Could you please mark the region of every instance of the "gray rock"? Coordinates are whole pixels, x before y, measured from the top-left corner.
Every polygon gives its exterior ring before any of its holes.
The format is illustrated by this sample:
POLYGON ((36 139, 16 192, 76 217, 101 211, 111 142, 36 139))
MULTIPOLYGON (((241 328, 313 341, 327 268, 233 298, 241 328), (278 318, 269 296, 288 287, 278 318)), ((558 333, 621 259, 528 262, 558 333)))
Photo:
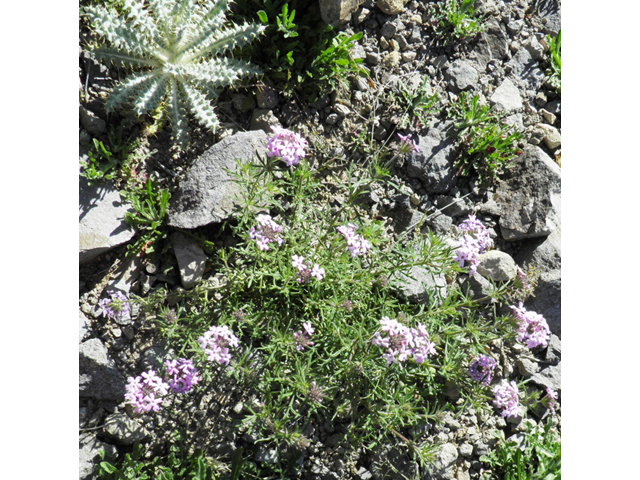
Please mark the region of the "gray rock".
POLYGON ((364 0, 319 0, 320 10, 321 16, 323 21, 328 24, 334 26, 344 23, 350 20, 351 16, 358 8, 363 1, 364 0))
POLYGON ((336 433, 327 438, 325 442, 324 443, 326 447, 332 448, 339 444, 342 440, 344 436, 344 435, 340 433, 336 433))
POLYGON ((545 360, 553 365, 557 365, 561 359, 561 340, 555 334, 551 334, 549 344, 547 347, 546 353, 545 360))
POLYGON ((254 454, 254 459, 260 463, 273 464, 277 463, 278 459, 277 451, 274 449, 268 449, 264 447, 259 447, 254 454))
POLYGON ((377 0, 376 5, 381 11, 388 15, 395 15, 403 11, 404 7, 408 0, 377 0))
POLYGON ((133 283, 137 280, 140 274, 140 269, 141 263, 140 258, 137 256, 123 262, 115 273, 114 272, 115 279, 109 283, 108 290, 119 290, 127 294, 129 294, 133 283))
POLYGON ((447 215, 454 218, 462 215, 466 215, 472 212, 473 204, 469 198, 465 198, 450 196, 445 196, 436 199, 436 204, 443 214, 447 215))
POLYGON ((522 155, 518 157, 513 168, 506 173, 493 198, 500 206, 501 214, 499 222, 502 236, 505 240, 513 241, 544 236, 548 235, 560 225, 561 205, 561 178, 560 167, 547 156, 540 148, 527 144, 522 155))
POLYGON ((111 443, 123 446, 129 446, 149 438, 150 434, 143 426, 123 413, 115 413, 105 418, 105 426, 103 430, 105 438, 111 443))
POLYGON ((87 334, 89 325, 89 321, 82 311, 79 311, 79 343, 81 343, 84 337, 87 334))
POLYGON ((382 25, 382 26, 380 30, 380 35, 388 40, 392 39, 395 36, 397 32, 397 24, 394 22, 387 22, 382 25))
MULTIPOLYGON (((489 296, 495 291, 494 286, 488 280, 478 273, 477 272, 462 280, 462 288, 466 295, 470 295, 475 300, 479 300, 489 296)), ((495 303, 495 299, 485 299, 480 303, 486 304, 491 303, 495 303)))
POLYGON ((100 451, 104 450, 106 459, 112 462, 117 459, 118 453, 115 446, 104 442, 98 439, 92 433, 81 433, 79 436, 79 480, 89 480, 94 478, 94 470, 97 462, 101 457, 100 451))
POLYGON ((108 360, 107 351, 102 342, 98 339, 90 339, 80 344, 79 349, 79 374, 80 372, 79 388, 81 397, 92 397, 98 400, 116 401, 118 402, 122 401, 126 392, 125 385, 125 381, 122 375, 115 367, 112 361, 108 360))
POLYGON ((79 177, 79 263, 86 262, 111 249, 127 242, 132 238, 135 232, 124 220, 125 213, 133 211, 131 207, 123 202, 120 195, 111 182, 90 185, 85 178, 79 177))
POLYGON ((442 446, 437 454, 433 464, 434 468, 434 479, 445 480, 453 479, 455 463, 458 457, 458 451, 457 446, 451 443, 447 443, 442 446))
POLYGON ((538 363, 533 361, 528 358, 521 356, 517 358, 516 363, 518 370, 523 377, 528 378, 537 373, 541 369, 538 363))
POLYGON ((375 52, 367 52, 365 61, 369 64, 374 65, 378 65, 380 62, 380 58, 379 53, 375 52))
POLYGON ((453 224, 452 218, 448 216, 438 212, 437 212, 426 220, 426 225, 430 227, 437 234, 442 235, 446 234, 450 231, 453 224))
POLYGON ((545 79, 545 74, 540 68, 537 61, 533 57, 527 48, 521 47, 511 60, 505 66, 511 69, 510 77, 525 90, 536 92, 540 89, 545 79))
POLYGON ((535 9, 535 10, 541 18, 544 26, 543 31, 544 33, 556 35, 561 27, 561 15, 560 0, 536 0, 531 4, 531 8, 535 9))
POLYGON ((533 36, 524 45, 527 49, 531 55, 533 59, 537 61, 541 60, 544 56, 544 48, 535 36, 533 36))
POLYGON ((393 51, 386 55, 382 62, 382 67, 389 69, 396 66, 400 63, 401 58, 401 54, 397 51, 393 51))
POLYGON ((171 200, 168 215, 168 224, 177 228, 191 229, 221 221, 229 217, 236 203, 235 197, 239 192, 239 187, 233 182, 231 176, 224 170, 235 171, 237 167, 236 161, 250 161, 257 155, 264 157, 267 151, 265 146, 267 139, 265 132, 258 130, 246 132, 240 132, 227 137, 207 150, 192 166, 187 172, 180 184, 178 190, 171 200))
POLYGON ((413 266, 409 272, 395 272, 389 279, 391 285, 400 291, 401 294, 406 297, 409 302, 419 304, 425 304, 434 303, 440 306, 446 295, 447 283, 443 274, 437 275, 430 272, 425 268, 418 266, 413 266))
POLYGON ((496 19, 490 19, 484 25, 484 29, 480 34, 480 38, 474 51, 476 56, 475 61, 478 65, 480 71, 484 72, 489 62, 493 60, 500 62, 506 57, 509 45, 509 39, 496 19))
POLYGON ((551 388, 557 391, 561 391, 561 361, 557 365, 553 365, 548 367, 537 373, 531 377, 531 382, 543 388, 551 388))
POLYGON ((277 90, 267 85, 262 85, 258 87, 257 86, 255 95, 257 104, 260 109, 265 109, 270 110, 274 108, 278 105, 279 101, 279 96, 277 90))
POLYGON ((85 130, 94 136, 98 136, 106 132, 106 122, 102 119, 97 116, 91 111, 80 105, 79 108, 79 113, 80 121, 85 130))
POLYGON ((419 151, 411 153, 408 157, 407 170, 407 175, 421 179, 427 193, 445 193, 456 184, 457 180, 453 166, 456 142, 454 137, 448 135, 452 128, 453 122, 439 122, 423 136, 419 136, 417 140, 419 151))
POLYGON ((533 128, 541 133, 542 139, 548 148, 552 150, 559 147, 561 144, 561 136, 559 132, 556 128, 551 125, 543 123, 539 123, 533 128))
POLYGON ((515 262, 511 256, 504 252, 496 250, 492 250, 479 255, 479 263, 476 271, 481 275, 496 282, 505 282, 514 278, 517 273, 517 267, 515 262))
POLYGON ((463 443, 465 444, 460 445, 459 450, 460 455, 464 457, 471 457, 473 453, 473 445, 472 445, 468 443, 463 443))
POLYGON ((542 273, 539 279, 535 292, 536 297, 531 297, 524 302, 525 307, 544 316, 552 333, 556 334, 561 339, 561 270, 556 270, 548 272, 542 273))
POLYGON ((550 235, 545 238, 539 238, 528 240, 522 247, 516 256, 516 260, 519 265, 530 264, 534 265, 543 273, 561 269, 561 226, 558 226, 550 235))
POLYGON ((446 71, 445 75, 449 83, 449 87, 456 93, 460 92, 478 83, 479 76, 477 70, 468 63, 462 60, 455 60, 446 71))
POLYGON ((174 232, 171 237, 173 248, 178 264, 183 287, 189 289, 202 279, 208 258, 198 243, 193 239, 184 235, 179 232, 174 232))
POLYGON ((272 110, 262 109, 253 109, 250 125, 250 130, 261 130, 268 134, 272 134, 271 126, 281 126, 280 122, 274 114, 272 110))
POLYGON ((502 111, 509 114, 522 109, 523 105, 518 88, 514 85, 512 81, 506 78, 490 98, 490 102, 494 105, 497 111, 502 111))

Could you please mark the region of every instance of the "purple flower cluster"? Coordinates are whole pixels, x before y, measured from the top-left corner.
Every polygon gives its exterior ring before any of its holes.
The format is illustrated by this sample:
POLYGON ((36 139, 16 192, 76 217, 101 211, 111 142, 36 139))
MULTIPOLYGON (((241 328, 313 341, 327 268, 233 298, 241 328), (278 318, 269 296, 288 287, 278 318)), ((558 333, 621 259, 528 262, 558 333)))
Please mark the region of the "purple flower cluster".
POLYGON ((175 393, 187 393, 192 387, 192 386, 198 383, 199 379, 197 370, 191 361, 183 358, 179 358, 176 360, 166 360, 164 363, 166 373, 172 377, 168 381, 169 386, 175 393))
POLYGON ((521 301, 518 307, 510 306, 513 310, 519 324, 517 340, 523 342, 530 349, 540 346, 544 346, 548 345, 550 337, 550 330, 546 319, 541 315, 532 311, 528 312, 521 301))
POLYGON ((102 308, 104 315, 115 320, 122 320, 130 318, 130 309, 126 295, 122 292, 118 290, 109 292, 110 298, 104 298, 98 301, 98 305, 102 308))
POLYGON ((228 365, 231 359, 231 355, 229 352, 229 347, 237 347, 239 344, 239 340, 231 331, 227 326, 212 326, 204 335, 198 338, 198 342, 210 361, 214 361, 224 365, 228 365))
POLYGON ((249 232, 249 238, 255 241, 261 251, 269 250, 270 248, 268 244, 272 242, 277 242, 279 246, 283 243, 282 238, 277 234, 282 232, 282 227, 274 222, 270 216, 265 214, 259 214, 256 218, 258 225, 257 227, 252 227, 249 232))
POLYGON ((411 151, 417 152, 420 150, 415 141, 416 140, 411 140, 411 133, 404 136, 398 133, 397 134, 401 141, 401 145, 400 148, 401 152, 406 153, 413 152, 411 151))
POLYGON ((386 348, 387 352, 383 356, 388 364, 406 361, 412 355, 414 363, 422 363, 427 360, 428 356, 436 353, 435 348, 435 344, 430 341, 426 327, 419 323, 417 328, 410 328, 400 324, 397 320, 393 320, 385 316, 380 321, 381 327, 372 340, 373 345, 386 348), (380 332, 386 332, 388 336, 382 337, 380 332))
POLYGON ((517 267, 517 279, 520 284, 522 289, 526 292, 530 292, 533 290, 533 286, 530 281, 525 272, 518 266, 517 267))
POLYGON ((159 411, 162 401, 162 397, 168 393, 169 385, 151 369, 137 377, 129 377, 126 389, 125 399, 134 407, 134 412, 139 413, 152 411, 156 412, 159 411))
POLYGON ((518 399, 518 387, 514 381, 508 382, 504 379, 501 384, 495 385, 493 389, 494 396, 494 400, 493 402, 496 407, 501 409, 501 416, 506 417, 517 417, 521 412, 521 410, 518 399))
POLYGON ((345 240, 347 241, 348 249, 351 253, 351 257, 354 258, 359 255, 365 255, 368 250, 372 248, 372 244, 361 236, 355 234, 355 225, 351 223, 347 225, 336 227, 337 231, 344 236, 345 240))
POLYGON ((465 232, 461 240, 453 243, 457 249, 454 253, 454 261, 460 262, 458 266, 463 267, 466 261, 469 267, 469 272, 472 276, 476 272, 479 261, 479 255, 492 246, 493 242, 486 227, 473 215, 469 215, 467 219, 457 227, 465 232))
POLYGON ((311 382, 311 383, 307 393, 309 400, 315 403, 322 403, 322 398, 323 400, 324 395, 322 387, 318 386, 315 381, 311 382))
POLYGON ((469 375, 476 381, 481 382, 486 387, 491 381, 493 372, 496 366, 496 361, 491 357, 485 355, 481 355, 473 361, 469 367, 469 375))
POLYGON ((296 345, 295 349, 298 351, 303 351, 305 347, 314 345, 314 342, 309 339, 315 332, 315 331, 310 322, 304 322, 303 325, 303 330, 294 333, 293 338, 296 345))
POLYGON ((268 151, 267 153, 269 157, 278 157, 285 161, 287 166, 297 165, 301 158, 305 157, 306 153, 307 141, 298 134, 278 126, 271 126, 274 136, 268 139, 266 146, 268 151))
POLYGON ((302 283, 308 283, 311 277, 315 277, 319 282, 323 279, 326 271, 316 263, 311 269, 311 261, 305 261, 303 256, 292 255, 292 266, 297 269, 297 282, 302 283))

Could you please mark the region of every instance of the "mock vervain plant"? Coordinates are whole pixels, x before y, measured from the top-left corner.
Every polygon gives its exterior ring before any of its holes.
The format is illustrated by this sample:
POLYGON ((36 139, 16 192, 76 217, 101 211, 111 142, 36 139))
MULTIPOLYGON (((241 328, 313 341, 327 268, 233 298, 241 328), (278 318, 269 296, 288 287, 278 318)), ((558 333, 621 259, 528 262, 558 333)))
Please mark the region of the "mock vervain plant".
POLYGON ((106 102, 106 108, 111 112, 130 102, 135 113, 139 115, 152 111, 161 105, 166 108, 175 139, 183 149, 187 146, 190 138, 186 115, 188 109, 201 125, 214 132, 220 124, 212 105, 218 97, 219 89, 233 84, 241 78, 258 74, 259 70, 246 61, 222 56, 227 52, 248 44, 264 31, 265 27, 254 24, 226 25, 225 13, 228 8, 228 0, 205 2, 194 0, 149 0, 146 5, 140 0, 124 0, 121 14, 100 6, 84 8, 96 33, 104 37, 111 46, 101 46, 93 50, 96 57, 118 65, 142 70, 129 76, 112 90, 106 102))

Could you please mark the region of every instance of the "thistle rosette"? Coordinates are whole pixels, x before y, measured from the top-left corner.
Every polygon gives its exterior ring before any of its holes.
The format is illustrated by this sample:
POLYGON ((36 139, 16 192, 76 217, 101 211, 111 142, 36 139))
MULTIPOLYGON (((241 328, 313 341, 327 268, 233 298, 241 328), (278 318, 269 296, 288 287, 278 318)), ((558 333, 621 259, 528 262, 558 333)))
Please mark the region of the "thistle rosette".
POLYGON ((219 89, 234 83, 243 77, 260 74, 259 69, 248 62, 222 56, 226 53, 248 44, 264 31, 265 26, 245 23, 241 25, 226 24, 225 12, 228 8, 228 0, 209 2, 198 2, 194 0, 149 0, 145 3, 139 0, 124 0, 121 14, 101 6, 84 7, 96 33, 104 37, 111 47, 101 46, 93 51, 98 60, 107 60, 117 65, 144 69, 129 76, 111 91, 106 103, 107 111, 113 111, 130 102, 138 116, 162 106, 166 107, 177 143, 185 149, 190 139, 185 113, 188 109, 202 126, 215 132, 219 123, 211 103, 216 101, 219 89))

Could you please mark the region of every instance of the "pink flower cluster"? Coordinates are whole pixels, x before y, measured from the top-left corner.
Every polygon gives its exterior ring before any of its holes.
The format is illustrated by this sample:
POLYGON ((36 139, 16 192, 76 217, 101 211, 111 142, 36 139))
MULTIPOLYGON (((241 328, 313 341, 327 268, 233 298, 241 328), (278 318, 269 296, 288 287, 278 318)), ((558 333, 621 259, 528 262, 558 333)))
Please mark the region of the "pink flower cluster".
POLYGON ((249 232, 249 238, 255 241, 261 251, 269 250, 269 243, 273 242, 277 242, 279 246, 283 243, 282 238, 277 234, 282 232, 282 227, 274 222, 270 216, 265 214, 259 214, 256 218, 258 225, 257 227, 252 227, 249 232))
POLYGON ((297 282, 302 283, 308 283, 311 277, 315 277, 319 281, 321 281, 326 273, 324 268, 320 267, 316 262, 311 269, 311 261, 305 261, 303 256, 292 255, 292 266, 296 268, 297 272, 297 282))
POLYGON ((228 365, 231 359, 231 355, 229 352, 229 347, 237 347, 239 344, 239 340, 231 331, 227 326, 212 326, 204 335, 198 338, 198 342, 210 361, 214 361, 224 365, 228 365))
POLYGON ((504 379, 501 384, 495 385, 493 389, 494 396, 494 400, 493 402, 496 407, 501 409, 501 416, 506 417, 517 417, 521 412, 518 397, 518 387, 514 381, 508 382, 504 379))
POLYGON ((419 323, 417 328, 410 328, 400 324, 397 320, 393 320, 385 316, 380 321, 381 327, 372 340, 373 345, 386 348, 387 352, 383 356, 388 364, 402 362, 406 361, 412 355, 414 363, 422 363, 427 360, 428 356, 436 354, 435 345, 429 339, 428 333, 425 326, 419 323), (386 332, 387 336, 383 338, 380 332, 386 332))
POLYGON ((295 349, 298 351, 303 351, 305 347, 314 345, 314 342, 309 339, 315 332, 315 331, 310 322, 304 322, 303 325, 303 330, 294 333, 293 338, 296 345, 295 349))
POLYGON ((522 289, 526 292, 530 292, 533 290, 533 286, 530 281, 525 272, 518 266, 517 267, 517 279, 520 284, 522 289))
POLYGON ((108 293, 111 298, 105 298, 98 301, 98 305, 102 308, 104 316, 117 320, 122 320, 129 319, 131 312, 127 297, 122 291, 115 290, 108 293))
POLYGON ((159 411, 162 401, 162 397, 168 393, 169 385, 151 369, 136 377, 129 377, 126 389, 125 399, 134 407, 134 412, 139 413, 152 411, 156 412, 159 411))
POLYGON ((532 311, 528 312, 521 301, 518 307, 510 306, 513 310, 519 324, 517 340, 523 342, 530 349, 540 346, 544 346, 548 345, 550 337, 550 330, 546 319, 541 315, 532 311))
POLYGON ((555 404, 558 398, 558 393, 550 387, 546 387, 546 396, 542 399, 542 403, 547 406, 548 410, 549 409, 553 408, 554 404, 555 404))
POLYGON ((372 244, 361 236, 355 234, 355 225, 351 223, 347 225, 336 227, 337 231, 344 236, 345 240, 347 241, 348 249, 351 253, 351 257, 354 258, 359 255, 364 255, 372 248, 372 244))
POLYGON ((305 157, 306 153, 307 142, 304 138, 290 130, 285 129, 277 126, 271 126, 271 130, 274 132, 274 136, 268 139, 266 146, 268 151, 267 153, 269 157, 278 157, 285 161, 287 166, 297 165, 301 158, 305 157))
POLYGON ((172 377, 168 381, 169 386, 175 393, 186 393, 191 389, 193 385, 197 384, 199 380, 198 373, 192 361, 182 358, 171 360, 166 360, 164 363, 166 373, 172 377))
POLYGON ((473 215, 469 215, 467 219, 458 226, 462 231, 467 232, 460 241, 455 241, 453 245, 457 248, 454 254, 454 261, 459 262, 459 266, 463 267, 466 261, 469 267, 469 274, 472 275, 476 272, 479 261, 479 256, 484 250, 493 246, 493 242, 486 227, 473 215))
POLYGON ((405 153, 414 152, 418 152, 419 148, 416 143, 415 140, 411 140, 411 133, 404 136, 398 133, 398 137, 400 138, 401 142, 400 150, 405 153))

